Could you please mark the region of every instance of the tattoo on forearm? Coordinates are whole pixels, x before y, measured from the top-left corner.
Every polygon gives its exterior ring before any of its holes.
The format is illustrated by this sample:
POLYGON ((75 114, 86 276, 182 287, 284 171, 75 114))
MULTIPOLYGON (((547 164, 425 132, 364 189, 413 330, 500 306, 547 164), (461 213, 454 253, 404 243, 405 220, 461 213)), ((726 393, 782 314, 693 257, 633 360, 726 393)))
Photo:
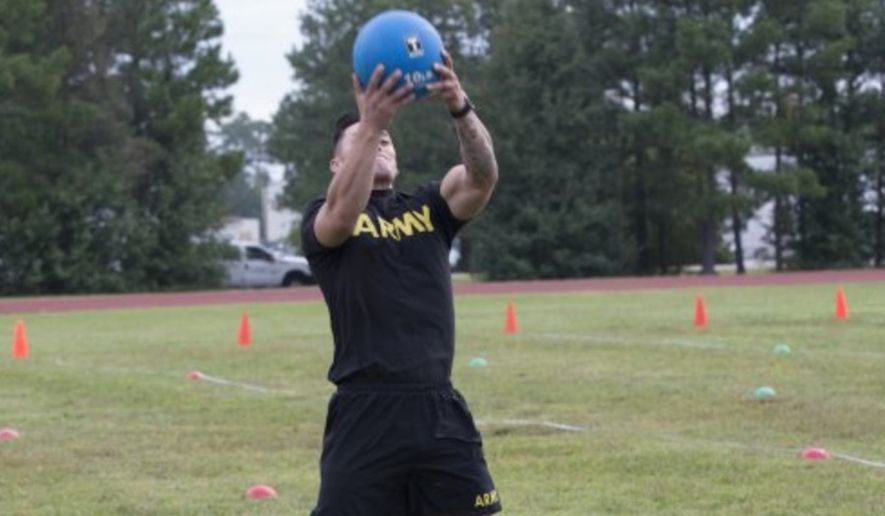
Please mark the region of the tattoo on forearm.
POLYGON ((460 143, 462 157, 468 176, 478 185, 484 185, 493 180, 497 172, 497 164, 490 134, 481 122, 476 116, 468 116, 456 124, 457 131, 460 143))

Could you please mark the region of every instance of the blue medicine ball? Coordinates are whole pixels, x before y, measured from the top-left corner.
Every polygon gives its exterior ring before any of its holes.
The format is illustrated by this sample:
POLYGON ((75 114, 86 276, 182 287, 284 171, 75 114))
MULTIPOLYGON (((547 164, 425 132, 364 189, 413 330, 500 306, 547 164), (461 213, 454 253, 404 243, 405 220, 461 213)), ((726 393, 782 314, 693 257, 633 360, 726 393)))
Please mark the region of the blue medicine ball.
POLYGON ((384 78, 398 68, 404 73, 400 86, 406 81, 412 82, 417 98, 427 94, 426 85, 439 80, 433 68, 435 63, 442 63, 443 42, 437 30, 425 19, 416 13, 400 10, 390 10, 377 15, 370 20, 360 29, 353 46, 353 68, 362 86, 367 85, 375 68, 379 63, 384 65, 384 78))

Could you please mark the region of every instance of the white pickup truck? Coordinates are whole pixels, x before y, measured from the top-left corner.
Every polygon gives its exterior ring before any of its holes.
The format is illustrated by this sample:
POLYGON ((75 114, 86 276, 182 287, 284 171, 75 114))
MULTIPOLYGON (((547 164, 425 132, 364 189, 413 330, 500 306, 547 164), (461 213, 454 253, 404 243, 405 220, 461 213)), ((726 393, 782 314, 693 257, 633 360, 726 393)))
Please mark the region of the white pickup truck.
POLYGON ((232 242, 228 244, 234 249, 232 256, 224 261, 226 273, 226 285, 232 287, 270 287, 312 284, 314 280, 306 258, 300 256, 286 255, 280 255, 262 246, 256 244, 236 242, 232 242))

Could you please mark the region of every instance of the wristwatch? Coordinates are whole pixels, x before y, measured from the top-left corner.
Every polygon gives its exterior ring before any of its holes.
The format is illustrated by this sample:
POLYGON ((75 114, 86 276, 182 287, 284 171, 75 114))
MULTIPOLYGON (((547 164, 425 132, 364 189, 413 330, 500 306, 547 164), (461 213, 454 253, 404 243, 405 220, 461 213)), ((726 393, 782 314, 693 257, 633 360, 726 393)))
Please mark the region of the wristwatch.
POLYGON ((450 112, 451 116, 455 119, 459 119, 464 117, 471 112, 475 110, 475 106, 467 95, 465 93, 464 98, 465 103, 463 107, 459 110, 450 112))

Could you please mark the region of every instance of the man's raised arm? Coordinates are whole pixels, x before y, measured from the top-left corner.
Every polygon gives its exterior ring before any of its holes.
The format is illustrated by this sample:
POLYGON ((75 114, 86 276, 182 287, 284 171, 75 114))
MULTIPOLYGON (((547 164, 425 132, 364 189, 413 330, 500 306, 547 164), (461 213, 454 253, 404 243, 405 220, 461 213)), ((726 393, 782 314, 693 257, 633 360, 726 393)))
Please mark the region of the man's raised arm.
POLYGON ((490 134, 474 110, 473 106, 461 88, 459 80, 454 71, 452 60, 448 53, 444 53, 444 65, 437 65, 436 69, 441 78, 439 82, 427 87, 443 100, 455 119, 455 125, 460 144, 462 163, 449 170, 441 183, 441 193, 453 215, 462 220, 468 220, 479 214, 486 205, 498 180, 498 167, 490 134))
POLYGON ((356 78, 352 77, 355 96, 360 112, 360 121, 352 136, 338 145, 347 146, 346 152, 336 149, 332 162, 333 176, 327 191, 326 198, 314 221, 314 232, 320 244, 330 248, 338 247, 349 238, 359 216, 367 205, 374 182, 374 162, 383 135, 395 114, 401 107, 414 100, 411 85, 407 84, 397 89, 396 85, 402 74, 398 69, 379 85, 384 68, 380 64, 375 70, 364 92, 356 78))

